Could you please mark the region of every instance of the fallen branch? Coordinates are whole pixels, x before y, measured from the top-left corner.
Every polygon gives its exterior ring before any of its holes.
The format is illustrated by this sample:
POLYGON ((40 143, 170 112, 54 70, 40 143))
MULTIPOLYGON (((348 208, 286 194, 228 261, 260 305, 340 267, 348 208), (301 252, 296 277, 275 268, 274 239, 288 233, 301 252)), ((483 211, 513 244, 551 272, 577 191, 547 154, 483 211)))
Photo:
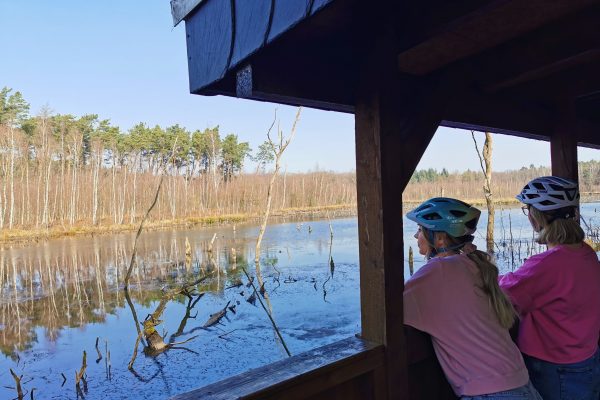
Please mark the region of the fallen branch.
POLYGON ((131 370, 133 369, 133 365, 137 356, 137 353, 140 340, 142 335, 141 331, 140 331, 137 336, 133 351, 132 357, 129 363, 128 364, 128 369, 131 370))
MULTIPOLYGON (((153 201, 149 208, 146 212, 143 218, 140 222, 136 235, 133 248, 129 266, 124 280, 125 289, 128 288, 130 276, 132 271, 135 264, 135 259, 137 248, 138 240, 143 228, 143 226, 153 208, 154 208, 157 202, 159 195, 164 179, 165 174, 162 173, 153 201)), ((174 156, 177 143, 177 139, 173 143, 173 148, 167 162, 163 165, 169 164, 168 163, 174 156)))
POLYGON ((23 400, 23 392, 21 386, 21 380, 23 376, 24 375, 18 376, 12 369, 11 367, 10 372, 13 377, 15 381, 17 394, 19 400, 23 400))
POLYGON ((96 360, 96 363, 99 363, 102 359, 103 357, 98 347, 99 338, 98 336, 95 343, 95 347, 97 351, 98 357, 96 360))
POLYGON ((207 328, 212 326, 216 324, 226 315, 227 311, 227 309, 231 301, 228 301, 228 302, 225 307, 216 313, 215 314, 211 314, 209 319, 207 321, 203 326, 203 328, 207 328))
POLYGON ((129 281, 131 273, 135 264, 135 259, 137 248, 138 240, 143 228, 143 226, 153 208, 154 208, 157 202, 159 195, 164 179, 164 173, 160 180, 152 203, 141 221, 137 231, 135 239, 129 266, 124 280, 125 288, 126 290, 129 285, 129 281))
MULTIPOLYGON (((278 328, 275 322, 270 313, 265 306, 261 298, 261 296, 256 296, 257 290, 253 282, 253 280, 251 280, 251 284, 254 291, 253 294, 258 299, 260 303, 270 320, 288 356, 291 357, 291 354, 278 328)), ((250 280, 250 276, 248 274, 245 268, 246 267, 242 267, 242 270, 248 279, 250 280)))
POLYGON ((85 349, 83 352, 82 365, 79 371, 75 371, 75 377, 76 389, 78 393, 81 393, 80 382, 83 381, 85 386, 85 379, 84 375, 87 367, 87 361, 86 363, 87 355, 85 349))

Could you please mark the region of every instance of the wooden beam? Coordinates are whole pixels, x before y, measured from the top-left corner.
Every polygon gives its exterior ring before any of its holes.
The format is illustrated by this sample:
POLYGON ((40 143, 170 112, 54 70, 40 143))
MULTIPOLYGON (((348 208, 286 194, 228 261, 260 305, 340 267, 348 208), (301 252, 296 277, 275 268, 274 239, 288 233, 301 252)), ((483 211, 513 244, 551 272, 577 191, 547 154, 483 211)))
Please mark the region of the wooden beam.
POLYGON ((581 65, 597 62, 599 58, 600 44, 600 31, 597 27, 600 16, 600 5, 594 7, 590 7, 561 19, 511 41, 484 52, 480 55, 476 56, 469 60, 475 79, 486 92, 494 92, 502 90, 534 80, 538 80, 581 65))
POLYGON ((597 0, 571 0, 567 1, 535 0, 526 1, 518 0, 496 0, 483 5, 478 9, 455 20, 429 33, 428 38, 414 44, 400 53, 398 57, 398 65, 402 72, 418 75, 428 74, 451 63, 468 57, 531 31, 550 22, 595 3, 597 0))
POLYGON ((494 92, 534 80, 538 80, 565 70, 584 64, 600 60, 600 49, 594 49, 592 50, 587 50, 581 53, 555 61, 545 65, 522 72, 514 76, 486 86, 484 90, 488 92, 494 92))
POLYGON ((489 94, 472 87, 463 87, 455 93, 456 97, 447 108, 444 115, 442 125, 456 128, 471 129, 518 136, 533 139, 542 139, 549 140, 551 132, 551 122, 554 116, 551 112, 535 103, 522 98, 517 99, 499 94, 489 94))
POLYGON ((577 139, 578 123, 574 109, 574 103, 567 101, 561 104, 560 111, 551 138, 551 166, 553 175, 573 180, 578 182, 577 139))
POLYGON ((387 394, 389 399, 406 399, 409 392, 407 374, 406 345, 403 328, 403 248, 402 193, 438 126, 443 114, 443 107, 451 91, 439 82, 450 83, 453 79, 405 80, 400 76, 395 65, 395 52, 384 38, 377 38, 377 47, 364 57, 364 64, 358 84, 355 111, 357 195, 359 238, 362 338, 386 345, 386 368, 387 394))

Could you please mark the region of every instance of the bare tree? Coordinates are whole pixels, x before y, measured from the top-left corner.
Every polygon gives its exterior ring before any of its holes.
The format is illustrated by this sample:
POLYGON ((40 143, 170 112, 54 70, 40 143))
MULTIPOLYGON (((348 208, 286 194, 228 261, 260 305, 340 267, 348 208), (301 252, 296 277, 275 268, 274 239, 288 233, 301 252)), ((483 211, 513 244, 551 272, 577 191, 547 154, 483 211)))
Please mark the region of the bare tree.
POLYGON ((279 171, 281 158, 285 150, 295 135, 297 124, 299 120, 302 108, 299 106, 290 134, 287 139, 284 139, 282 130, 280 129, 276 114, 274 119, 267 133, 267 141, 266 143, 274 156, 275 168, 269 182, 266 205, 262 223, 260 229, 256 244, 255 253, 255 262, 258 266, 259 261, 260 247, 261 243, 266 227, 270 213, 273 188, 274 183, 279 171), (270 134, 276 122, 277 122, 277 134, 278 136, 277 143, 273 142, 270 134))
POLYGON ((491 187, 492 169, 491 161, 492 155, 492 138, 490 132, 485 132, 485 140, 482 153, 481 155, 475 138, 474 131, 471 131, 472 136, 475 146, 476 151, 480 161, 481 168, 485 178, 485 182, 483 188, 488 212, 488 216, 486 238, 486 244, 488 253, 493 253, 494 249, 494 216, 495 208, 493 199, 493 195, 491 187))

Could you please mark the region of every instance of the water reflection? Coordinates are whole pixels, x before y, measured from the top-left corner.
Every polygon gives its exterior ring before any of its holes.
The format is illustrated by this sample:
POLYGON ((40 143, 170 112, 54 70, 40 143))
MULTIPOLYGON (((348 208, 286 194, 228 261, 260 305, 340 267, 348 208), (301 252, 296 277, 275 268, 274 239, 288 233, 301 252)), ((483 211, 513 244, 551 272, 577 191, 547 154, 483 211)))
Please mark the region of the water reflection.
MULTIPOLYGON (((35 328, 39 326, 44 327, 44 335, 50 341, 54 341, 59 337, 61 329, 81 327, 91 323, 104 323, 108 314, 114 314, 116 309, 125 307, 125 297, 120 289, 127 267, 127 241, 114 241, 112 246, 106 246, 105 241, 93 240, 89 252, 79 251, 76 246, 68 246, 66 241, 61 248, 47 249, 42 255, 27 251, 18 257, 6 251, 0 252, 0 314, 1 332, 0 351, 16 361, 18 352, 29 349, 37 339, 35 328)), ((147 306, 163 298, 165 288, 182 284, 192 277, 214 273, 215 279, 199 284, 197 289, 201 292, 221 293, 226 282, 225 273, 228 279, 235 279, 240 273, 234 268, 227 268, 231 260, 226 248, 235 248, 233 241, 224 239, 212 253, 208 252, 206 241, 194 244, 192 262, 177 261, 182 255, 175 239, 165 240, 159 238, 154 249, 147 245, 141 247, 137 257, 137 267, 133 269, 131 295, 132 303, 147 306)), ((247 258, 247 247, 240 247, 236 252, 236 263, 244 263, 247 258)))
MULTIPOLYGON (((185 231, 144 233, 138 245, 136 263, 127 293, 122 289, 133 245, 134 234, 55 240, 32 246, 13 246, 0 250, 0 350, 6 357, 0 364, 3 386, 14 386, 8 368, 25 375, 26 388, 45 387, 45 398, 77 398, 72 372, 80 369, 84 349, 97 362, 87 362, 86 385, 81 391, 87 398, 125 398, 132 393, 141 398, 164 398, 285 357, 284 342, 292 355, 360 332, 360 318, 357 221, 350 218, 341 220, 283 223, 270 226, 265 236, 259 265, 253 263, 256 228, 250 225, 185 231), (154 351, 150 337, 157 339, 161 351, 154 351), (154 329, 158 336, 144 333, 145 329, 154 329)), ((519 210, 499 210, 496 220, 497 257, 502 270, 516 269, 528 254, 542 250, 533 240, 532 232, 519 210)), ((413 243, 414 224, 405 220, 405 255, 413 243)), ((587 221, 597 228, 596 213, 593 204, 581 208, 587 221)), ((0 398, 14 397, 14 390, 0 387, 0 398)), ((485 248, 485 237, 477 236, 476 243, 485 248)), ((415 256, 415 271, 425 262, 415 256)))

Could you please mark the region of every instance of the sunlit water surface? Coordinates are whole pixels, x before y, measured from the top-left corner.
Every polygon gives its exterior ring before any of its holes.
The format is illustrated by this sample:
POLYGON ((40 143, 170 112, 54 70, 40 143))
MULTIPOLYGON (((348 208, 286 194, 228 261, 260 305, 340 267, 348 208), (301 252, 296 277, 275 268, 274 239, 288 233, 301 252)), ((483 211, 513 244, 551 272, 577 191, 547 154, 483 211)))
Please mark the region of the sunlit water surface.
MULTIPOLYGON (((35 245, 5 247, 0 252, 0 349, 4 356, 0 361, 0 399, 16 398, 15 382, 8 369, 22 376, 22 385, 27 399, 33 389, 35 399, 76 399, 75 373, 81 368, 83 351, 87 353, 86 385, 80 383, 81 394, 87 399, 124 399, 129 398, 162 399, 286 357, 286 352, 260 302, 247 302, 253 291, 242 269, 254 278, 258 274, 253 261, 257 227, 252 224, 194 230, 147 232, 140 238, 137 262, 130 283, 130 296, 137 318, 143 320, 153 312, 167 291, 207 275, 208 279, 197 285, 189 298, 181 294, 167 304, 158 331, 166 342, 187 342, 153 357, 143 353, 141 344, 132 370, 128 369, 137 336, 133 313, 126 300, 123 284, 133 245, 133 234, 57 239, 35 245), (228 305, 234 306, 218 324, 208 328, 202 328, 211 315, 228 305), (186 238, 192 251, 191 263, 185 261, 186 238), (208 248, 215 233, 211 260, 208 248), (236 261, 231 255, 235 247, 236 261)), ((357 218, 331 220, 276 222, 269 226, 262 245, 260 275, 254 282, 263 281, 267 296, 260 298, 273 317, 290 352, 296 354, 360 333, 360 314, 357 218)), ((518 267, 526 256, 543 249, 533 243, 531 228, 519 208, 497 210, 495 232, 499 266, 503 272, 518 267)), ((589 203, 582 206, 583 219, 594 228, 599 226, 598 203, 589 203)), ((416 245, 414 223, 405 219, 405 254, 416 245)), ((416 252, 414 269, 418 270, 425 262, 416 252)), ((476 244, 483 249, 484 238, 477 235, 476 244)), ((405 261, 405 278, 409 278, 409 267, 405 261)), ((488 217, 483 213, 480 227, 488 217)))

